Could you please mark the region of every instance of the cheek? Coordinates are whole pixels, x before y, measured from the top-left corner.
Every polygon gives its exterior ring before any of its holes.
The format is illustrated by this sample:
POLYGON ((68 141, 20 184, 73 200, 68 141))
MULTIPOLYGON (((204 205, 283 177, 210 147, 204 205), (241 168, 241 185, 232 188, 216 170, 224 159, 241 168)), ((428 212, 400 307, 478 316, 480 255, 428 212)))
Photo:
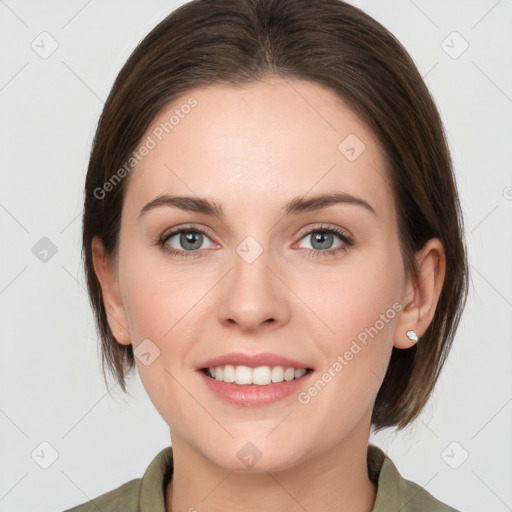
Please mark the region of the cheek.
POLYGON ((205 309, 200 299, 208 292, 207 280, 194 279, 190 272, 182 268, 170 270, 169 266, 157 264, 141 255, 132 254, 133 258, 126 262, 122 270, 124 272, 123 299, 134 350, 138 373, 145 390, 162 417, 168 424, 176 424, 193 422, 193 413, 199 413, 189 406, 189 399, 182 386, 188 376, 182 373, 188 363, 191 342, 198 330, 197 316, 205 309), (150 346, 151 359, 148 365, 136 355, 144 352, 150 346), (140 350, 136 350, 140 342, 150 339, 152 344, 142 345, 140 350))
POLYGON ((386 372, 393 344, 394 325, 401 306, 398 300, 400 296, 401 266, 392 256, 384 261, 380 259, 347 266, 347 271, 325 280, 329 294, 310 293, 311 306, 332 332, 323 329, 323 334, 316 337, 316 345, 323 357, 323 363, 314 382, 298 396, 299 402, 304 405, 304 414, 319 417, 329 416, 329 426, 323 423, 321 435, 328 439, 336 438, 344 428, 350 430, 356 422, 370 414, 376 396, 386 372))
POLYGON ((400 300, 404 276, 398 247, 382 244, 379 250, 362 252, 330 272, 311 276, 302 281, 302 289, 297 293, 301 296, 308 297, 308 305, 315 314, 319 325, 318 333, 323 332, 317 338, 319 347, 325 358, 324 363, 327 369, 342 358, 343 374, 352 374, 347 385, 353 386, 360 380, 371 378, 371 373, 375 374, 379 379, 383 378, 392 348, 395 322, 401 307, 400 300))
POLYGON ((399 253, 391 247, 383 247, 382 250, 351 255, 343 264, 326 272, 314 272, 301 279, 302 296, 307 297, 307 301, 311 308, 338 337, 343 339, 355 337, 360 331, 375 324, 383 314, 390 310, 393 317, 393 304, 401 297, 404 275, 399 253))
POLYGON ((175 294, 168 290, 164 279, 156 280, 151 271, 141 272, 142 268, 131 270, 129 280, 125 280, 123 300, 133 344, 137 344, 143 338, 150 338, 155 344, 160 345, 160 341, 165 337, 165 333, 175 324, 175 313, 178 314, 179 304, 175 294))
POLYGON ((200 304, 201 297, 207 292, 208 283, 198 278, 192 267, 182 266, 170 263, 158 247, 146 247, 141 243, 132 243, 126 240, 136 239, 136 236, 125 236, 125 241, 120 250, 119 271, 123 304, 127 315, 130 332, 135 345, 147 337, 160 347, 187 323, 196 306, 200 304))

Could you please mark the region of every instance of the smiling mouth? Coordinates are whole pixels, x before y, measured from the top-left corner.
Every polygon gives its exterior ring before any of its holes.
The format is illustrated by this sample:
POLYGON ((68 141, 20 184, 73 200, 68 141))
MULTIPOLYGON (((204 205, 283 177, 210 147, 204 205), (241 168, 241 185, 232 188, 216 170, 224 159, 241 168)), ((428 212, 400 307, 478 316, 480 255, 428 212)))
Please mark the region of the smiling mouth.
POLYGON ((297 380, 314 371, 309 368, 296 368, 281 366, 261 366, 253 368, 248 366, 240 365, 224 365, 216 367, 200 369, 206 376, 214 380, 240 385, 250 385, 261 386, 275 384, 297 380))

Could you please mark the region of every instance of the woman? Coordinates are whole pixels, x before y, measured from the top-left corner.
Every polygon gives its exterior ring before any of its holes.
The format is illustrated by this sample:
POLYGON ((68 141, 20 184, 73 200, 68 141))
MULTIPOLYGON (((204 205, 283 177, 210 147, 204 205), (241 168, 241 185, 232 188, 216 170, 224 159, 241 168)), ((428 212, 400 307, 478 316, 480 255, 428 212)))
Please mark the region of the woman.
POLYGON ((381 449, 368 443, 370 429, 404 428, 418 416, 428 400, 450 348, 466 300, 468 275, 462 217, 448 149, 438 111, 410 56, 384 27, 355 7, 337 0, 194 0, 174 11, 140 43, 121 71, 106 102, 95 137, 86 180, 83 226, 83 251, 88 288, 102 342, 103 363, 125 391, 125 377, 136 367, 149 397, 170 428, 171 442, 152 462, 144 476, 72 510, 272 510, 428 511, 455 510, 403 477, 381 449))

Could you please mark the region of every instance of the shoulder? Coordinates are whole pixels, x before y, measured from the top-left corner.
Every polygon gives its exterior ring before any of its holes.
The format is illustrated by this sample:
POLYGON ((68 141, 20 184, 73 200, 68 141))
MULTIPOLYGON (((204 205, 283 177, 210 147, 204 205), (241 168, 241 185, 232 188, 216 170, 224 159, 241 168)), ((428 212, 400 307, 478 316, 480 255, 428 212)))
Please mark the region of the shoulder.
POLYGON ((62 512, 108 512, 112 511, 121 512, 138 512, 142 510, 150 510, 154 512, 165 512, 165 488, 172 476, 173 468, 173 458, 172 447, 168 446, 160 451, 150 463, 142 477, 134 479, 89 501, 62 512))
POLYGON ((440 501, 422 487, 415 483, 400 476, 400 482, 399 486, 401 493, 400 499, 403 507, 409 512, 458 512, 457 510, 446 504, 440 501))
POLYGON ((103 512, 108 512, 116 510, 126 512, 136 512, 138 509, 140 490, 142 479, 138 478, 130 481, 120 486, 89 501, 62 512, 98 512, 99 509, 103 512))
POLYGON ((378 476, 377 496, 372 512, 387 512, 400 510, 402 512, 458 512, 457 510, 442 502, 437 499, 425 489, 416 483, 406 479, 400 474, 392 460, 379 448, 374 445, 370 445, 368 449, 368 459, 369 473, 374 476, 376 472, 378 476))

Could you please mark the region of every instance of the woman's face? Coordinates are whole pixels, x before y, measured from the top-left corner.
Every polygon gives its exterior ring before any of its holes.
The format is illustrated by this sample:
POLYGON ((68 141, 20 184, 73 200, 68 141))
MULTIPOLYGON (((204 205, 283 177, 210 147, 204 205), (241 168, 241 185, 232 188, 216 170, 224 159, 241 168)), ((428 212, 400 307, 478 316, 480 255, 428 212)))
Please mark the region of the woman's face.
POLYGON ((128 328, 141 380, 157 410, 170 426, 173 445, 185 445, 224 468, 238 470, 254 466, 256 471, 285 469, 317 455, 368 438, 373 403, 386 371, 393 344, 406 334, 394 332, 407 285, 400 251, 396 211, 385 168, 384 154, 372 132, 335 94, 311 82, 275 79, 238 88, 216 85, 188 93, 161 113, 140 143, 148 148, 131 175, 123 206, 118 258, 115 262, 115 278, 122 307, 115 312, 117 323, 128 328), (231 362, 233 367, 222 370, 228 381, 254 378, 259 384, 224 383, 207 376, 202 369, 210 365, 222 367, 231 362), (262 383, 291 376, 288 366, 312 370, 295 381, 262 383), (158 202, 144 208, 161 196, 189 199, 158 202), (236 366, 265 367, 257 372, 236 366), (217 214, 206 211, 206 201, 217 214), (226 360, 207 363, 224 355, 226 360))

